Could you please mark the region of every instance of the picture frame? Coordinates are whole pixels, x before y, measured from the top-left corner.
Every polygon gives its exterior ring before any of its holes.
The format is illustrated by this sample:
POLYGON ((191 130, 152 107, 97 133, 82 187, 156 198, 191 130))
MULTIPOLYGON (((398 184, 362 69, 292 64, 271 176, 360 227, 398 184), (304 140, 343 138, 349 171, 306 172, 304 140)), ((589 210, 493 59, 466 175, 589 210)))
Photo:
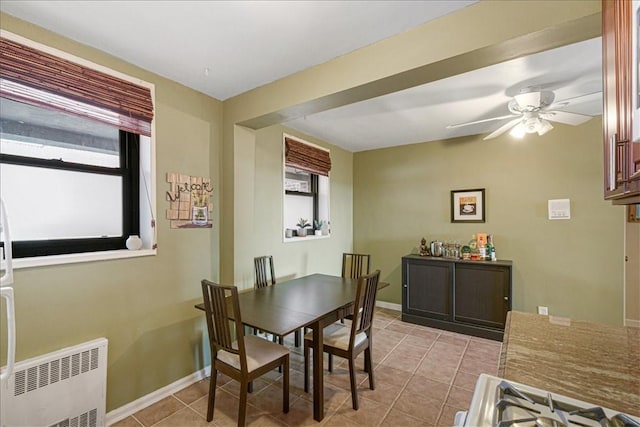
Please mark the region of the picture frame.
POLYGON ((485 188, 481 189, 451 190, 451 223, 485 223, 485 188))

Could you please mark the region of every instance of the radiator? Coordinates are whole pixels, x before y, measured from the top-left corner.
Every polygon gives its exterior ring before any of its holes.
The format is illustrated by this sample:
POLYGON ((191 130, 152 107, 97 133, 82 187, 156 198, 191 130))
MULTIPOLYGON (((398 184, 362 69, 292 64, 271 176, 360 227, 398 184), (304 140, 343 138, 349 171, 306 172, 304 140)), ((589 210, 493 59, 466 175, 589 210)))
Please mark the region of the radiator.
POLYGON ((13 373, 2 386, 0 400, 2 404, 0 415, 3 427, 97 427, 105 425, 106 393, 107 339, 101 338, 75 346, 66 348, 20 362, 15 363, 13 373))

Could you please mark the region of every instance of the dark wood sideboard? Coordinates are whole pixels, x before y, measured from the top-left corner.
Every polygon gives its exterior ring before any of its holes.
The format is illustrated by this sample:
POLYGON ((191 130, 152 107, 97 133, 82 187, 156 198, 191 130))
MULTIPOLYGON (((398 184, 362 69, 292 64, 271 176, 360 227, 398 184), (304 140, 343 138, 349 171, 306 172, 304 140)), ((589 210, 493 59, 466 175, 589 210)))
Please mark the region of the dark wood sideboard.
POLYGON ((512 308, 512 261, 507 260, 489 261, 473 261, 414 255, 407 255, 402 258, 402 281, 403 285, 402 306, 402 320, 408 322, 501 341, 503 337, 507 314, 512 308))

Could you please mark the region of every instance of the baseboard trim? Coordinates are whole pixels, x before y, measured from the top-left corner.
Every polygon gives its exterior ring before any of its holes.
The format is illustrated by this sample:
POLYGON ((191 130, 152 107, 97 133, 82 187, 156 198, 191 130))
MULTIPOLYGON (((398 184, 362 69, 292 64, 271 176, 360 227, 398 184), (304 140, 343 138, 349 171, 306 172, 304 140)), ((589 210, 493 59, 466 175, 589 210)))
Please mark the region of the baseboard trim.
POLYGON ((402 310, 402 305, 388 302, 380 301, 376 301, 376 305, 377 307, 389 309, 394 310, 401 312, 402 310))
POLYGON ((626 326, 640 328, 640 320, 626 319, 625 318, 624 325, 626 326))
POLYGON ((204 368, 159 389, 123 406, 106 413, 105 425, 109 426, 128 417, 145 408, 173 394, 190 385, 208 377, 210 374, 210 365, 204 368))

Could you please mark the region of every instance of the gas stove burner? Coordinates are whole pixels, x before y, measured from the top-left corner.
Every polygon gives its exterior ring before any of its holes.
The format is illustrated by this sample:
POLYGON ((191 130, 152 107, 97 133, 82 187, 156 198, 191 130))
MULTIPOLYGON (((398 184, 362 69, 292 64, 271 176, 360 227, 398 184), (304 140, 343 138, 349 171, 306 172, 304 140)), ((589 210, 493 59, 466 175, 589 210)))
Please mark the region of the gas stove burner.
POLYGON ((601 407, 594 407, 592 408, 578 409, 570 412, 569 415, 579 415, 594 419, 601 422, 608 419, 604 411, 601 407))
POLYGON ((640 421, 636 421, 632 419, 630 418, 632 417, 620 413, 612 417, 611 421, 613 422, 613 426, 618 427, 640 427, 640 421))
POLYGON ((523 425, 538 427, 567 427, 567 425, 554 419, 545 417, 531 417, 533 418, 520 419, 501 421, 498 423, 498 427, 507 427, 523 425))
POLYGON ((531 427, 640 427, 640 418, 617 411, 544 390, 485 374, 481 374, 476 385, 470 408, 466 413, 459 413, 456 417, 456 426, 531 427))
POLYGON ((526 400, 527 401, 531 403, 535 403, 531 398, 527 396, 522 393, 515 387, 506 381, 502 380, 498 385, 498 386, 502 391, 503 393, 507 393, 526 400))

